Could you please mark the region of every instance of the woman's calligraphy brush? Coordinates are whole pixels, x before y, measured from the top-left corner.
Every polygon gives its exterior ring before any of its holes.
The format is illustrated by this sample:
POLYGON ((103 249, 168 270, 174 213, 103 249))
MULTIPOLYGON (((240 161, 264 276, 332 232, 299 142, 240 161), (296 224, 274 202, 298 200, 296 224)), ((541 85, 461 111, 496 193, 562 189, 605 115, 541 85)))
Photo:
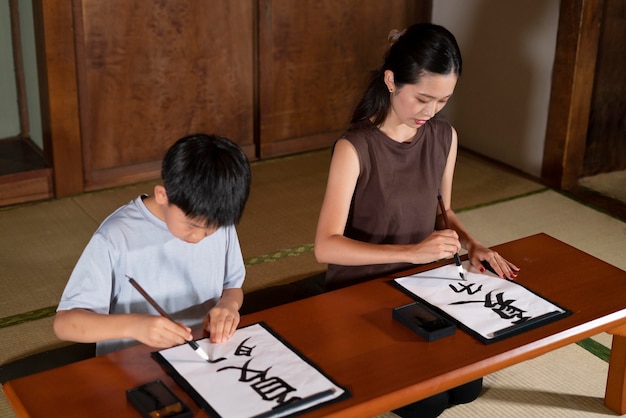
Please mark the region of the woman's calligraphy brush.
MULTIPOLYGON (((132 278, 128 276, 126 276, 129 280, 129 281, 150 304, 155 309, 159 312, 159 314, 175 323, 168 313, 164 311, 152 297, 132 278)), ((199 346, 197 342, 193 340, 190 340, 185 342, 202 358, 207 361, 209 361, 209 357, 205 351, 199 346)))
MULTIPOLYGON (((446 229, 450 229, 446 209, 439 191, 437 196, 438 202, 442 215, 444 221, 444 225, 446 229)), ((465 280, 464 273, 460 257, 457 251, 454 256, 455 263, 459 272, 461 279, 465 280)))

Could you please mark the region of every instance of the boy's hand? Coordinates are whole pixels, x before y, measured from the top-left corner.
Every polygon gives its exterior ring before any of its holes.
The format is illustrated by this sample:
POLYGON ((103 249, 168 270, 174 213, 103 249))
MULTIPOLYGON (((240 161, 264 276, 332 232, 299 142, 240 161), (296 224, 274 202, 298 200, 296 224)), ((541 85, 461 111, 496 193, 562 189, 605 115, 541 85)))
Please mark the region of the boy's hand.
POLYGON ((234 333, 240 321, 240 317, 237 306, 233 304, 224 304, 220 303, 210 310, 205 321, 204 327, 209 333, 211 343, 221 343, 227 341, 234 333))
POLYGON ((142 314, 102 314, 84 309, 77 308, 68 310, 60 310, 55 317, 54 326, 55 332, 60 339, 84 343, 105 341, 115 339, 134 339, 149 346, 157 348, 166 348, 181 344, 193 338, 190 328, 161 316, 142 314))
POLYGON ((161 316, 143 315, 132 315, 133 317, 131 334, 133 338, 147 345, 157 348, 166 348, 181 344, 192 339, 191 329, 179 323, 173 322, 166 318, 161 316))

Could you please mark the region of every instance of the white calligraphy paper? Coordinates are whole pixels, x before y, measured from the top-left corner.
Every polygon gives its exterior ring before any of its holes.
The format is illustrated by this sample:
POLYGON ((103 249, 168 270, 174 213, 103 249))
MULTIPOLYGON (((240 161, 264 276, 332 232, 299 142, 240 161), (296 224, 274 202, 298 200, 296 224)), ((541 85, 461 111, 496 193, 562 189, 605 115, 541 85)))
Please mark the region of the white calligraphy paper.
POLYGON ((203 407, 208 406, 210 413, 216 413, 222 417, 284 416, 338 398, 346 393, 344 389, 336 385, 319 370, 291 349, 263 324, 259 323, 238 329, 228 342, 217 344, 210 343, 208 338, 196 341, 210 357, 209 362, 202 359, 186 344, 159 351, 153 354, 157 360, 167 368, 173 376, 203 407))
MULTIPOLYGON (((499 278, 491 273, 478 273, 465 271, 465 280, 460 279, 456 266, 452 264, 413 275, 396 279, 395 282, 410 293, 429 304, 438 308, 486 340, 502 337, 511 332, 519 331, 525 325, 536 325, 570 313, 566 310, 548 301, 517 283, 499 278)), ((464 267, 468 267, 468 262, 464 262, 464 267)))

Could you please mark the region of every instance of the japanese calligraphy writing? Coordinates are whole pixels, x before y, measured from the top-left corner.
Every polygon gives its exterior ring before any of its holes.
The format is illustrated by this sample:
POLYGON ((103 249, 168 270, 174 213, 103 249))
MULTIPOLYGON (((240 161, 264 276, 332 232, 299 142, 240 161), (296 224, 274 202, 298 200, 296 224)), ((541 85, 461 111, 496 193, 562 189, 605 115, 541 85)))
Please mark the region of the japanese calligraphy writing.
MULTIPOLYGON (((458 301, 450 303, 450 305, 459 305, 473 303, 483 303, 483 306, 490 309, 504 319, 511 319, 513 324, 521 323, 531 318, 530 316, 524 316, 525 311, 514 306, 513 304, 516 300, 504 298, 504 292, 500 292, 495 295, 495 299, 492 295, 492 290, 485 295, 484 300, 474 300, 458 301)), ((476 289, 472 289, 475 283, 461 284, 458 289, 455 285, 451 284, 449 286, 454 292, 459 293, 465 292, 470 295, 473 295, 481 291, 482 285, 476 289)))
MULTIPOLYGON (((271 366, 263 370, 259 370, 251 368, 250 364, 254 358, 250 358, 241 366, 225 366, 216 371, 221 372, 228 370, 240 370, 238 381, 242 382, 249 383, 251 388, 265 401, 275 401, 280 405, 302 399, 294 396, 287 400, 287 396, 292 392, 297 390, 281 378, 276 376, 267 376, 271 366)), ((248 337, 239 344, 234 352, 234 356, 243 356, 252 357, 253 350, 257 346, 245 346, 250 337, 248 337)))

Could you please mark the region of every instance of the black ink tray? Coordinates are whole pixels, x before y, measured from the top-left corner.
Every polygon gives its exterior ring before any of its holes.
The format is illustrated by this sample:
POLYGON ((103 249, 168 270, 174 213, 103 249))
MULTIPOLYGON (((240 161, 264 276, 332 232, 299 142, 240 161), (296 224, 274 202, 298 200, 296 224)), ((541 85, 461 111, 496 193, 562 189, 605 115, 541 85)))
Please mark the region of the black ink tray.
POLYGON ((425 305, 419 302, 416 302, 397 307, 392 310, 392 317, 419 335, 427 341, 431 342, 447 336, 452 335, 456 332, 456 325, 432 310, 425 305))

